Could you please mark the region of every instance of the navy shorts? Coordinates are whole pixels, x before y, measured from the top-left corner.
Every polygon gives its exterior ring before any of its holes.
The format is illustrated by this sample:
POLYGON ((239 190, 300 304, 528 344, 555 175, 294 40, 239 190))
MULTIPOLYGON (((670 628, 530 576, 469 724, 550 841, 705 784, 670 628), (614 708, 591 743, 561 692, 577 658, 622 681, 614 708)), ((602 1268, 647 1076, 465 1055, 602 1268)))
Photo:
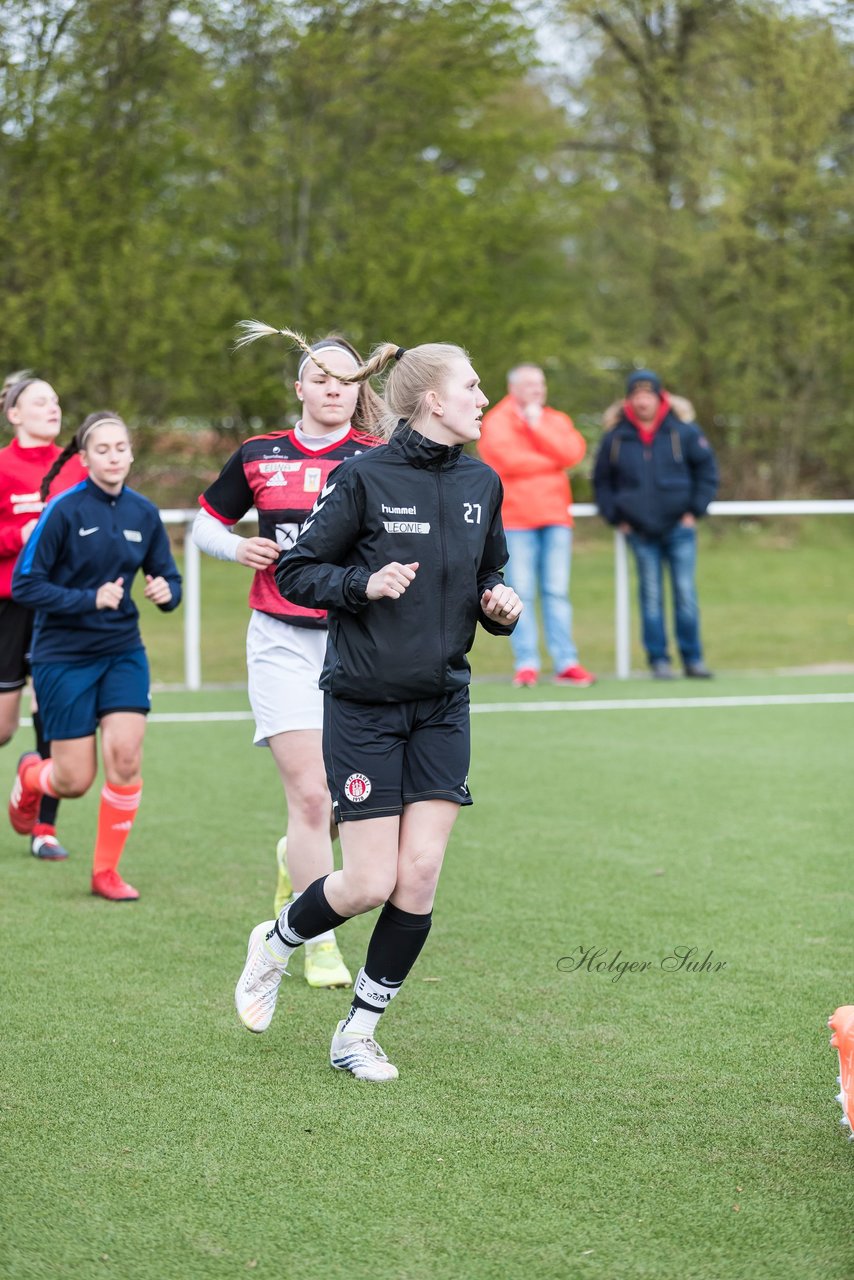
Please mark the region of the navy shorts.
POLYGON ((364 704, 324 694, 323 754, 335 823, 400 814, 404 806, 415 802, 438 799, 465 805, 473 803, 467 784, 470 755, 469 693, 467 687, 441 697, 401 703, 364 704))
POLYGON ((150 709, 150 678, 147 657, 143 647, 128 652, 110 655, 85 663, 75 664, 64 662, 32 663, 33 682, 42 720, 45 739, 50 742, 94 736, 101 717, 112 712, 126 711, 147 714, 150 709))
POLYGON ((0 693, 9 692, 24 687, 29 671, 29 653, 34 617, 33 611, 11 599, 4 599, 0 600, 0 693))

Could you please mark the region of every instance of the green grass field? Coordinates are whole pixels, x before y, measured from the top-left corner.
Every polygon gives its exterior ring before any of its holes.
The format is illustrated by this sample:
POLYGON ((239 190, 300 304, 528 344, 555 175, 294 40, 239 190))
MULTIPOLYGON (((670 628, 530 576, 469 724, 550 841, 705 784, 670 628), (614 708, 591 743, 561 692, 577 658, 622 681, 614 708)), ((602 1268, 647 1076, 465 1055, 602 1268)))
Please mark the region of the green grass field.
MULTIPOLYGON (((698 581, 708 663, 717 671, 740 672, 846 662, 854 664, 854 518, 814 517, 764 522, 719 518, 701 523, 698 581)), ((598 519, 584 518, 576 522, 571 595, 574 607, 574 628, 582 662, 602 675, 615 671, 613 537, 598 519)), ((202 665, 205 682, 231 682, 242 677, 250 573, 241 566, 202 558, 202 665)), ((167 683, 183 681, 183 632, 180 614, 163 615, 147 605, 143 610, 143 625, 157 678, 167 683)), ((512 669, 509 645, 480 631, 474 654, 474 667, 479 676, 508 674, 512 669)), ((638 639, 638 622, 633 586, 632 607, 633 668, 643 670, 645 663, 638 639)))
MULTIPOLYGON (((2 836, 3 1012, 0 1273, 5 1280, 323 1277, 332 1280, 576 1280, 842 1280, 853 1276, 854 1148, 842 1131, 826 1019, 837 1005, 854 1002, 850 846, 852 705, 714 706, 717 697, 854 692, 854 679, 840 677, 720 679, 711 687, 606 682, 583 694, 548 687, 513 695, 503 683, 476 686, 475 705, 495 708, 513 700, 531 711, 478 711, 474 716, 473 808, 462 814, 452 839, 429 944, 380 1034, 402 1077, 387 1087, 361 1084, 328 1069, 328 1040, 346 994, 310 991, 298 976, 287 982, 271 1030, 253 1037, 239 1026, 231 1000, 250 927, 269 913, 283 806, 268 754, 252 749, 250 723, 152 723, 147 736, 144 803, 122 867, 144 895, 138 905, 110 906, 86 893, 97 795, 64 805, 60 830, 75 854, 67 864, 39 865, 9 830, 2 836), (641 973, 567 972, 578 947, 651 965, 641 973), (683 945, 726 965, 716 972, 666 972, 660 962, 683 945), (635 703, 660 697, 659 709, 547 710, 622 698, 635 703), (699 692, 712 705, 681 709, 674 701, 699 692)), ((241 692, 158 695, 154 711, 245 709, 241 692)), ((360 918, 341 930, 342 950, 355 968, 372 924, 360 918)), ((10 776, 16 743, 3 756, 10 776)))

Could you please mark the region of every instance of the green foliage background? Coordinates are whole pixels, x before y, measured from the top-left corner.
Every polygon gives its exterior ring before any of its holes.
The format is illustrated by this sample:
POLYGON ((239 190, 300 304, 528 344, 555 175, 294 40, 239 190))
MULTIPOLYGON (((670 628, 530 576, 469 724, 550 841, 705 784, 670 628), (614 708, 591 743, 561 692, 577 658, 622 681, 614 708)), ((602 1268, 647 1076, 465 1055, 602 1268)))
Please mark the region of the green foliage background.
POLYGON ((852 424, 852 39, 844 12, 759 0, 605 0, 597 5, 565 0, 330 0, 310 4, 276 0, 1 0, 0 5, 0 268, 4 306, 0 368, 34 367, 58 386, 70 426, 93 407, 109 404, 153 436, 187 430, 209 459, 226 453, 237 434, 283 422, 292 406, 281 376, 293 373, 291 356, 273 341, 237 355, 229 351, 234 322, 252 316, 317 334, 339 327, 364 347, 386 338, 408 345, 444 337, 467 346, 493 400, 511 363, 534 358, 549 371, 552 401, 574 414, 594 441, 602 408, 619 394, 625 369, 649 362, 693 402, 722 457, 725 497, 849 493, 854 476, 848 441, 852 424))

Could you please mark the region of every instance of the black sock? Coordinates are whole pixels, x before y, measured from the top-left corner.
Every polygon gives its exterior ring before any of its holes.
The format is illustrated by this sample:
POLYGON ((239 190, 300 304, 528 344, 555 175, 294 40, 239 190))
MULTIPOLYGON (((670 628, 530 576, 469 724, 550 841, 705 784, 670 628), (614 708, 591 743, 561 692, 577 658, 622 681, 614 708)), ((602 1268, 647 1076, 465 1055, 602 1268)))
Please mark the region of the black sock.
POLYGON ((297 899, 285 908, 275 926, 276 931, 283 942, 288 946, 293 948, 319 935, 344 923, 349 917, 339 915, 330 905, 326 898, 323 887, 327 877, 324 876, 313 882, 297 899))
POLYGON ((377 1011, 383 1010, 399 989, 414 965, 426 941, 432 922, 432 913, 418 914, 407 912, 387 902, 384 906, 376 924, 369 943, 365 964, 356 981, 353 1007, 377 1011))
MULTIPOLYGON (((53 796, 43 795, 40 803, 37 823, 55 827, 59 803, 59 799, 53 796)), ((38 710, 34 710, 32 714, 33 726, 35 731, 37 749, 43 760, 50 757, 50 744, 44 736, 42 719, 38 710)))

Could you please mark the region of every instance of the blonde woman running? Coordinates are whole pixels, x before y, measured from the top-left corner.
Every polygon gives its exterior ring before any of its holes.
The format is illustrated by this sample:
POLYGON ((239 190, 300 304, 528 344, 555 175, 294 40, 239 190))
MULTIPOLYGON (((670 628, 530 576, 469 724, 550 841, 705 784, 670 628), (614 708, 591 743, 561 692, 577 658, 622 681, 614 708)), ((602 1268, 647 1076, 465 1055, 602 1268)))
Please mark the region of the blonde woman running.
MULTIPOLYGON (((335 1029, 330 1050, 331 1066, 365 1080, 385 1083, 399 1074, 375 1039, 377 1023, 402 986, 426 941, 443 856, 459 809, 472 803, 467 781, 470 754, 468 654, 478 622, 493 634, 510 635, 521 612, 521 600, 501 578, 508 553, 501 521, 502 486, 495 472, 462 449, 478 439, 486 398, 466 353, 452 344, 428 344, 408 350, 386 343, 345 379, 356 384, 391 367, 385 386, 387 443, 342 465, 320 493, 295 545, 280 559, 275 578, 284 596, 303 607, 328 609, 329 637, 320 685, 324 692, 323 752, 334 815, 340 826, 343 868, 318 878, 276 918, 252 929, 246 963, 234 993, 238 1013, 246 1028, 262 1033, 271 1023, 281 980, 293 952, 318 934, 381 906, 348 1013, 335 1029)), ((250 325, 247 338, 275 331, 266 326, 250 325)), ((304 340, 288 329, 279 331, 305 348, 304 340)))

